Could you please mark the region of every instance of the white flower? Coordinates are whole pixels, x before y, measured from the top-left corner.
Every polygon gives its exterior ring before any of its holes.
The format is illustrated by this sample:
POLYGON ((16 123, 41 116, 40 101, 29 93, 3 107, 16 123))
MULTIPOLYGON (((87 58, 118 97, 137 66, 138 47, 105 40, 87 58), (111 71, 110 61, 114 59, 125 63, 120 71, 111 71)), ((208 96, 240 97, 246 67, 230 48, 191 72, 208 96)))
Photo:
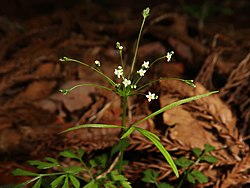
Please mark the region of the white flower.
POLYGON ((121 50, 123 49, 123 46, 119 46, 118 49, 121 50))
POLYGON ((99 60, 95 60, 95 64, 100 67, 101 65, 99 60))
POLYGON ((144 61, 143 65, 142 63, 142 69, 143 67, 147 69, 148 67, 149 69, 149 61, 144 61))
POLYGON ((122 83, 123 83, 126 88, 128 86, 131 85, 131 81, 125 78, 122 83))
POLYGON ((121 66, 118 66, 118 69, 115 69, 114 73, 119 79, 123 74, 123 70, 121 66))
POLYGON ((146 98, 148 98, 149 103, 151 100, 158 99, 158 97, 159 96, 155 95, 155 93, 148 92, 148 95, 146 95, 146 98))
POLYGON ((141 69, 138 71, 137 72, 141 77, 144 76, 145 72, 146 74, 146 70, 141 69))
POLYGON ((170 62, 171 59, 173 54, 175 53, 172 51, 171 52, 167 52, 167 53, 166 57, 168 62, 170 62))

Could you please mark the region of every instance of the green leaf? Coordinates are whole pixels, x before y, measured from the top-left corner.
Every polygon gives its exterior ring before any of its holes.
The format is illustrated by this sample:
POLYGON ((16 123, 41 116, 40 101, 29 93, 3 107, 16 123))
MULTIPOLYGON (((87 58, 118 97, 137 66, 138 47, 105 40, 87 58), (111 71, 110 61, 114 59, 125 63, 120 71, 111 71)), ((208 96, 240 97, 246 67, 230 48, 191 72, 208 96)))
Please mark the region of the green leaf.
POLYGON ((72 174, 77 174, 83 171, 83 168, 79 166, 71 166, 69 167, 63 168, 63 170, 65 173, 72 174))
POLYGON ((69 188, 68 180, 68 176, 66 176, 64 182, 63 186, 61 187, 64 188, 69 188))
POLYGON ((78 159, 78 157, 72 150, 68 149, 66 150, 65 150, 61 152, 60 151, 60 155, 67 158, 71 158, 78 159))
POLYGON ((35 181, 37 182, 31 187, 34 188, 40 188, 41 186, 42 181, 42 177, 37 180, 39 181, 35 181))
POLYGON ((147 130, 143 129, 139 127, 136 127, 137 132, 139 128, 141 131, 141 133, 142 131, 144 136, 146 134, 151 136, 160 141, 160 138, 155 134, 147 130))
POLYGON ((175 160, 175 164, 183 168, 186 167, 187 167, 194 163, 192 160, 186 159, 185 157, 181 157, 175 160))
POLYGON ((90 182, 83 187, 84 188, 98 188, 98 184, 94 181, 92 181, 90 182))
POLYGON ((131 183, 127 181, 123 181, 119 183, 121 184, 123 188, 132 188, 131 184, 130 186, 131 183))
POLYGON ((36 176, 38 177, 35 177, 21 184, 19 184, 16 186, 14 187, 17 188, 21 188, 39 179, 40 178, 42 177, 40 176, 36 176))
POLYGON ((206 176, 201 172, 197 170, 193 170, 190 174, 200 183, 207 183, 208 181, 208 177, 206 176))
POLYGON ((133 126, 140 124, 145 121, 152 118, 153 117, 168 110, 172 108, 183 104, 186 103, 202 98, 208 96, 212 94, 218 93, 220 91, 215 91, 211 92, 204 94, 191 97, 185 99, 179 100, 168 105, 156 111, 148 116, 147 116, 141 120, 132 125, 133 126))
POLYGON ((92 160, 89 160, 89 165, 90 163, 91 168, 95 168, 98 164, 97 163, 94 159, 90 159, 92 160))
POLYGON ((78 125, 68 129, 65 129, 67 130, 60 132, 63 133, 71 131, 80 129, 85 128, 120 128, 122 127, 117 125, 103 124, 85 124, 83 125, 78 125))
POLYGON ((155 138, 155 137, 150 134, 143 134, 146 132, 142 131, 141 132, 141 128, 136 127, 136 130, 142 134, 150 140, 159 150, 163 155, 169 164, 170 166, 173 170, 176 176, 179 177, 178 171, 176 166, 172 158, 165 148, 164 147, 159 141, 159 140, 155 138))
POLYGON ((96 162, 94 164, 102 167, 105 168, 107 163, 108 157, 106 153, 103 154, 99 156, 96 156, 93 160, 96 162))
POLYGON ((191 173, 188 173, 187 176, 188 183, 189 182, 193 184, 197 183, 196 182, 195 179, 191 173))
POLYGON ((110 174, 113 181, 127 181, 127 178, 121 174, 117 173, 119 172, 115 170, 113 172, 112 170, 110 174))
POLYGON ((201 153, 202 155, 202 150, 199 148, 192 148, 192 152, 194 153, 196 157, 200 157, 201 153))
POLYGON ((128 164, 130 162, 127 160, 121 160, 123 161, 118 161, 115 166, 114 169, 121 169, 122 170, 124 166, 128 164))
POLYGON ((45 157, 44 160, 52 163, 56 165, 59 165, 58 161, 54 158, 50 157, 45 157))
POLYGON ((157 188, 175 188, 169 184, 164 182, 160 182, 159 184, 158 182, 157 188))
POLYGON ((204 144, 205 152, 210 152, 214 150, 215 149, 212 145, 206 144, 204 144))
POLYGON ((82 149, 78 149, 77 152, 79 158, 82 158, 84 154, 84 150, 82 149))
POLYGON ((70 174, 69 173, 69 177, 72 184, 75 188, 79 188, 80 187, 80 183, 78 179, 74 176, 70 174))
POLYGON ((116 188, 116 185, 115 187, 114 182, 110 181, 111 182, 106 182, 104 185, 105 188, 116 188))
POLYGON ((66 175, 62 175, 58 177, 53 181, 52 181, 50 185, 51 185, 52 188, 55 188, 59 186, 62 182, 66 175))
POLYGON ((125 150, 125 147, 126 149, 129 145, 129 140, 127 139, 120 139, 122 140, 118 140, 120 141, 112 147, 111 154, 110 155, 112 159, 113 155, 121 151, 121 149, 125 150))
POLYGON ((16 176, 39 176, 39 174, 28 171, 18 168, 13 171, 12 172, 13 175, 16 176))
POLYGON ((56 164, 47 162, 45 162, 37 160, 31 160, 29 161, 28 161, 30 165, 35 166, 37 167, 35 168, 42 169, 46 169, 51 168, 59 165, 56 164))
POLYGON ((215 163, 219 160, 215 157, 213 156, 205 156, 201 158, 203 159, 201 160, 203 160, 210 163, 215 163))
POLYGON ((133 127, 132 125, 123 135, 120 139, 123 139, 129 136, 135 129, 134 125, 133 127))
POLYGON ((159 175, 159 173, 157 171, 149 169, 148 169, 143 172, 144 176, 141 180, 147 183, 153 183, 157 182, 157 178, 159 175))

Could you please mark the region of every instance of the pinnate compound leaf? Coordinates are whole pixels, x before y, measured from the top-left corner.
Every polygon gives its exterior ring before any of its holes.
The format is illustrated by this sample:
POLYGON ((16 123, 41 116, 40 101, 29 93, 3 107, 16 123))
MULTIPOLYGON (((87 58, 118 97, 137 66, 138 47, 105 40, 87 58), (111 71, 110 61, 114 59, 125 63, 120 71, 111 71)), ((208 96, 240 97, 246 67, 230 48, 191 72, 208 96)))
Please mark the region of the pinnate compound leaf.
POLYGON ((98 188, 98 184, 94 181, 92 181, 90 182, 83 187, 84 188, 98 188))
POLYGON ((58 177, 53 181, 52 181, 50 185, 51 185, 52 188, 57 188, 62 182, 66 175, 62 175, 58 177))
POLYGON ((66 150, 65 150, 61 152, 60 151, 60 155, 67 158, 71 158, 78 159, 78 157, 72 150, 68 149, 66 150))
POLYGON ((203 159, 201 160, 203 160, 210 163, 215 163, 219 160, 215 157, 213 156, 205 156, 201 158, 203 159))
POLYGON ((70 174, 69 177, 71 182, 74 187, 75 188, 79 188, 80 187, 80 183, 78 179, 74 176, 70 174))
POLYGON ((191 166, 189 165, 193 164, 193 161, 190 160, 185 158, 186 157, 181 157, 175 160, 175 164, 183 168, 186 167, 191 166))
POLYGON ((33 188, 40 188, 41 186, 42 180, 42 176, 41 179, 40 177, 32 187, 33 188))
POLYGON ((132 125, 133 126, 140 124, 145 121, 152 118, 153 117, 166 111, 167 110, 171 109, 172 108, 183 104, 186 103, 202 98, 219 92, 220 91, 213 91, 208 93, 195 96, 179 100, 168 105, 154 112, 148 116, 147 116, 141 120, 132 125))
POLYGON ((39 174, 28 171, 18 168, 16 169, 11 173, 15 176, 39 176, 39 174))
POLYGON ((167 161, 177 177, 179 177, 179 174, 176 166, 172 158, 165 148, 164 147, 159 141, 159 140, 155 138, 155 137, 149 134, 143 134, 146 133, 140 130, 142 129, 137 129, 137 128, 136 126, 136 130, 142 134, 150 140, 159 150, 163 155, 167 161))
POLYGON ((80 129, 85 128, 120 128, 122 127, 118 125, 102 124, 85 124, 83 125, 78 125, 68 129, 65 129, 67 130, 60 132, 63 133, 71 131, 80 129))
POLYGON ((196 157, 198 157, 202 154, 202 150, 199 148, 193 148, 192 151, 196 157))

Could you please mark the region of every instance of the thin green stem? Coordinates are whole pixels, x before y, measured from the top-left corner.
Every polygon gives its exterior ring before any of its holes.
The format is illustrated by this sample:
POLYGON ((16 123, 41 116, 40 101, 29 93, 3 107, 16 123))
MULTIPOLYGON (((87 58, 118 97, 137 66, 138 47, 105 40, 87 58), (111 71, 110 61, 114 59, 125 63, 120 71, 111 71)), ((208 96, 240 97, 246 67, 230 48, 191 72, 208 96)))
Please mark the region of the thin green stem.
MULTIPOLYGON (((123 135, 126 131, 126 118, 127 102, 127 96, 124 96, 123 99, 123 106, 122 121, 122 133, 123 135)), ((121 162, 123 159, 124 152, 124 148, 122 145, 121 149, 121 153, 119 161, 121 162)), ((119 171, 121 174, 122 169, 120 167, 119 171)))
POLYGON ((138 38, 136 45, 135 52, 132 63, 130 77, 132 75, 134 68, 135 63, 136 61, 138 49, 140 41, 141 35, 144 25, 146 18, 147 17, 143 17, 143 19, 140 30, 138 38))
POLYGON ((114 86, 116 85, 114 81, 102 72, 101 70, 91 66, 78 60, 73 59, 66 57, 65 56, 63 60, 60 61, 69 61, 77 63, 85 66, 95 71, 99 74, 105 78, 105 80, 113 86, 114 86))
POLYGON ((81 158, 79 158, 79 160, 82 164, 84 168, 85 168, 91 179, 92 181, 94 179, 92 174, 90 170, 81 158))
POLYGON ((86 86, 93 86, 98 88, 103 89, 110 91, 114 91, 112 89, 101 85, 95 84, 90 84, 92 83, 88 84, 82 84, 76 85, 71 88, 67 89, 60 89, 59 91, 63 93, 65 95, 72 91, 73 90, 79 87, 86 86))

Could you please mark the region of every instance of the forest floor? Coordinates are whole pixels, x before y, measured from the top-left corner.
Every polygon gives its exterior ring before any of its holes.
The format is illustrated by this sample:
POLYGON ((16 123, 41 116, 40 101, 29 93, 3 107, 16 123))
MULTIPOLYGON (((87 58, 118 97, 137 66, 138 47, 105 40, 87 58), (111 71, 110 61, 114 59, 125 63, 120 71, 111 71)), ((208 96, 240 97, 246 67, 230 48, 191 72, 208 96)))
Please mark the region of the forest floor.
MULTIPOLYGON (((155 118, 144 123, 140 126, 157 134, 161 138, 162 143, 174 159, 184 156, 192 160, 192 148, 203 148, 204 144, 210 144, 216 148, 211 154, 219 160, 216 164, 201 162, 195 168, 203 172, 210 180, 206 183, 199 183, 192 185, 185 182, 185 187, 246 187, 250 185, 250 155, 249 151, 250 137, 250 89, 249 85, 250 75, 250 3, 246 0, 236 1, 180 1, 176 2, 160 0, 149 3, 145 1, 116 1, 112 0, 102 1, 63 1, 59 4, 55 1, 11 1, 1 2, 0 31, 0 139, 0 186, 19 183, 27 179, 12 176, 11 172, 17 168, 30 169, 26 161, 33 159, 41 159, 46 156, 57 157, 60 151, 69 148, 81 148, 91 155, 109 150, 119 139, 119 131, 110 129, 84 129, 63 134, 58 133, 77 124, 98 123, 121 124, 121 100, 115 95, 91 86, 78 88, 65 96, 58 91, 62 88, 67 88, 83 83, 107 84, 100 77, 84 67, 73 63, 63 63, 58 60, 64 56, 80 60, 92 66, 97 58, 101 63, 103 72, 115 79, 114 70, 119 64, 120 60, 119 52, 115 47, 117 40, 124 46, 124 60, 127 66, 131 65, 135 46, 142 19, 141 11, 150 6, 150 16, 146 22, 138 52, 136 70, 146 60, 151 62, 157 58, 165 55, 167 51, 175 51, 171 63, 164 60, 155 64, 142 81, 145 82, 162 77, 190 79, 195 80, 196 89, 178 81, 169 80, 158 82, 143 91, 153 90, 159 95, 159 99, 149 103, 144 96, 131 96, 128 111, 131 123, 174 101, 219 89, 219 93, 184 105, 165 112, 155 118)), ((126 158, 129 162, 123 173, 133 183, 133 187, 141 187, 142 172, 147 169, 153 169, 161 173, 158 180, 176 186, 178 181, 167 163, 155 147, 142 136, 135 133, 130 136, 130 144, 126 158)))

